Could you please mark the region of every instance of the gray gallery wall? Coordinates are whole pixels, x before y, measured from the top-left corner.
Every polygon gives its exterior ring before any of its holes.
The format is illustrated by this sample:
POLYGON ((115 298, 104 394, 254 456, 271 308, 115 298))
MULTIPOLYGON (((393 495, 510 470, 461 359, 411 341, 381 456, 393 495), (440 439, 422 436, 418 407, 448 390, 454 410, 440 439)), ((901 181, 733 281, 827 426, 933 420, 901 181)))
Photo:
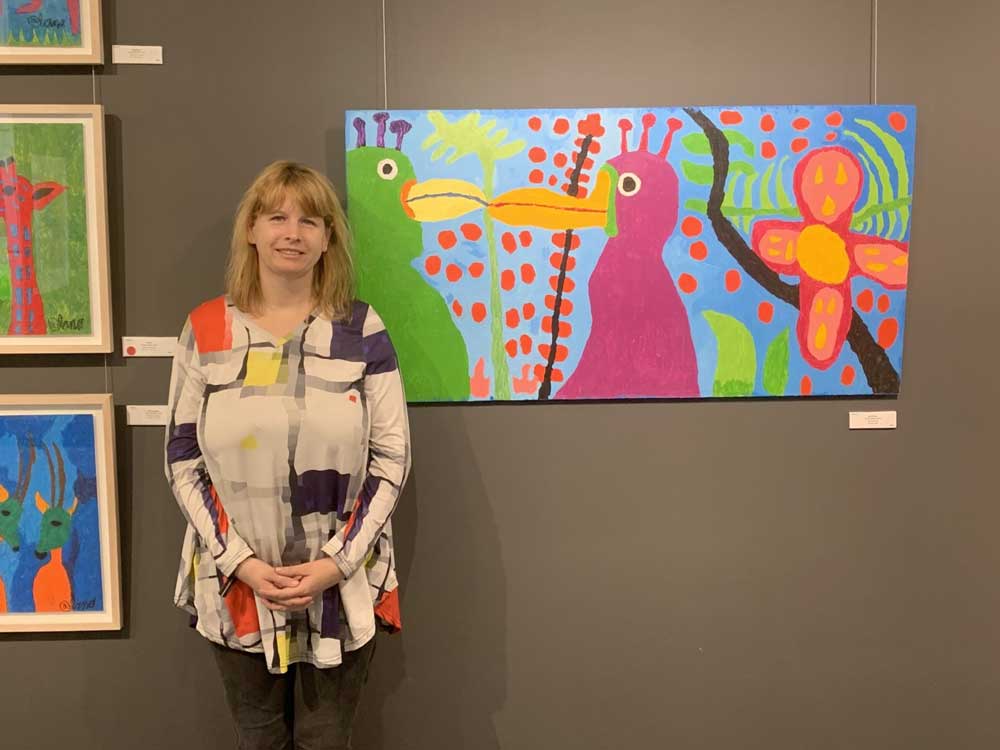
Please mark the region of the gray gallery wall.
MULTIPOLYGON (((996 199, 998 106, 994 80, 1000 7, 992 2, 879 2, 877 101, 919 107, 912 252, 903 390, 899 399, 413 407, 414 470, 396 517, 405 631, 381 640, 355 743, 364 749, 711 748, 906 750, 996 747, 1000 739, 1000 556, 995 441, 986 427, 998 404, 996 199), (900 427, 892 432, 848 432, 847 412, 859 408, 898 409, 900 427)), ((871 94, 870 0, 669 1, 387 0, 384 51, 381 0, 309 2, 104 0, 107 43, 163 45, 166 65, 0 69, 0 103, 99 102, 106 108, 115 335, 175 335, 190 307, 218 293, 232 210, 253 173, 275 157, 291 157, 321 167, 343 188, 344 109, 390 107, 511 107, 868 102, 871 94)), ((118 451, 126 626, 118 635, 0 636, 0 745, 6 749, 232 748, 228 717, 206 647, 170 602, 183 523, 161 475, 162 429, 124 426, 119 413, 118 451)), ((3 356, 0 393, 113 391, 116 404, 164 402, 169 361, 114 356, 3 356)))

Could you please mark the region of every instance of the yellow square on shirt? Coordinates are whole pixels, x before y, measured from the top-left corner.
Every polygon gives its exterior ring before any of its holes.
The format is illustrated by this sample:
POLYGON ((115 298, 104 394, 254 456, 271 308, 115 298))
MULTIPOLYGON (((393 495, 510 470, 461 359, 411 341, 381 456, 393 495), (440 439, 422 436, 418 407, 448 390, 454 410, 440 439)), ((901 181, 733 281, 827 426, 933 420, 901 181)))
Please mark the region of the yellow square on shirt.
POLYGON ((247 374, 243 384, 247 386, 266 386, 275 384, 278 378, 282 361, 282 350, 270 351, 251 349, 248 354, 247 365, 247 374))

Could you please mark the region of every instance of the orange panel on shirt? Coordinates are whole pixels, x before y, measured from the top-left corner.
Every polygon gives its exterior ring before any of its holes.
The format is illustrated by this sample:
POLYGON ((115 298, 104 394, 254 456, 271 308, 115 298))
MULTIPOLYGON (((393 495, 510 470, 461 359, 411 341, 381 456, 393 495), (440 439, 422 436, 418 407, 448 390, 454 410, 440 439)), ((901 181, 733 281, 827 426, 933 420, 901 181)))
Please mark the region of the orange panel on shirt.
POLYGON ((199 353, 205 353, 222 351, 232 349, 232 338, 224 295, 204 303, 195 309, 190 315, 199 353))

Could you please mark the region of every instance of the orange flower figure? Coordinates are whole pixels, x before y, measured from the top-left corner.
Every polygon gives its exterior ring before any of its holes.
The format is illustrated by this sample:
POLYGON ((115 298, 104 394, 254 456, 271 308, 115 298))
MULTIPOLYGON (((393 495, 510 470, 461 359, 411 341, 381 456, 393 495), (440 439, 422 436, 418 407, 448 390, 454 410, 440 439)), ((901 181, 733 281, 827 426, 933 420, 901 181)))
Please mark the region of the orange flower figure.
POLYGON ((792 222, 769 220, 755 222, 752 234, 752 248, 770 268, 779 273, 800 276, 800 310, 797 335, 804 360, 818 369, 825 370, 835 362, 846 338, 852 320, 851 281, 855 275, 867 276, 888 289, 906 288, 909 244, 851 232, 854 206, 862 191, 862 170, 857 158, 843 147, 829 147, 812 150, 797 165, 794 175, 794 191, 804 222, 792 222))

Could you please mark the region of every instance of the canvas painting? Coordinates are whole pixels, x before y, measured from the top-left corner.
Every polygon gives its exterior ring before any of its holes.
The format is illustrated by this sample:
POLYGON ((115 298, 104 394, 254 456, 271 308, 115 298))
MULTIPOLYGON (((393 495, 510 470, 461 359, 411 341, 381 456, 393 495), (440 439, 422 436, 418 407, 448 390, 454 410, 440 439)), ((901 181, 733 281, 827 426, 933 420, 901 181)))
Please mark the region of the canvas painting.
POLYGON ((0 64, 100 64, 103 59, 100 16, 100 0, 0 0, 0 64))
POLYGON ((0 230, 0 240, 8 262, 0 264, 0 352, 17 353, 110 351, 112 347, 108 279, 106 196, 102 110, 99 106, 61 105, 38 107, 0 105, 0 230))
POLYGON ((113 629, 120 626, 118 579, 117 524, 110 396, 8 396, 0 397, 0 631, 113 629))
POLYGON ((912 211, 916 112, 912 106, 823 105, 554 110, 348 111, 346 120, 347 198, 361 296, 382 315, 395 344, 409 401, 673 399, 892 395, 900 391, 912 211))

